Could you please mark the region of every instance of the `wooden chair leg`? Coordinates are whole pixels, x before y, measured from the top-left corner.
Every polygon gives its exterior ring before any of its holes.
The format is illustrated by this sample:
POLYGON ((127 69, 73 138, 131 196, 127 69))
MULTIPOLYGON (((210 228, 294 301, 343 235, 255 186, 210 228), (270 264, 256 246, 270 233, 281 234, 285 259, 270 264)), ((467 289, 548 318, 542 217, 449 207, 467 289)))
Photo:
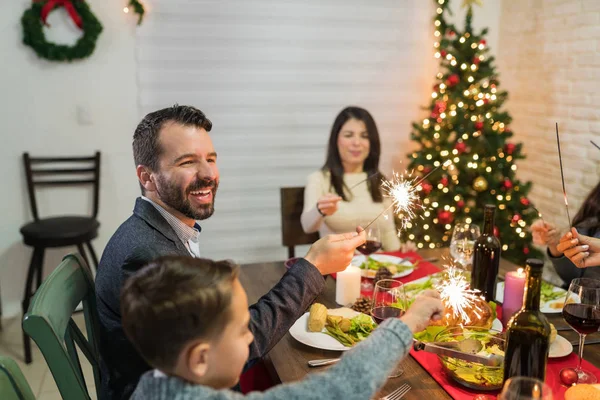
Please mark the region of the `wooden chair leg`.
MULTIPOLYGON (((38 287, 41 280, 41 272, 43 268, 44 248, 35 247, 33 252, 29 267, 22 305, 23 316, 27 313, 33 292, 32 288, 34 276, 37 272, 38 287)), ((31 339, 23 330, 23 339, 25 363, 29 365, 32 361, 31 346, 31 339)))
POLYGON ((294 246, 288 246, 288 258, 292 258, 295 257, 295 250, 294 246))

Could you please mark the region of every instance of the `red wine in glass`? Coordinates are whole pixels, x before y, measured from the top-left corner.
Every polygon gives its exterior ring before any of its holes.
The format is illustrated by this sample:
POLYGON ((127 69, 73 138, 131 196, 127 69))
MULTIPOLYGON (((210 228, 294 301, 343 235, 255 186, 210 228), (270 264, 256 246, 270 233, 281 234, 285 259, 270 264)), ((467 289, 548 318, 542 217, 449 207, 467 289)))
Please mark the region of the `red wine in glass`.
POLYGON ((596 332, 600 329, 600 307, 595 305, 583 304, 566 304, 563 309, 563 316, 566 322, 576 331, 581 334, 587 335, 596 332))
POLYGON ((369 255, 377 251, 382 248, 382 244, 380 241, 372 240, 366 240, 366 242, 362 245, 358 247, 357 248, 358 251, 364 255, 368 256, 369 255))
POLYGON ((404 312, 399 308, 391 306, 382 306, 373 308, 371 312, 374 319, 377 324, 381 324, 385 319, 390 318, 396 318, 401 317, 404 312))

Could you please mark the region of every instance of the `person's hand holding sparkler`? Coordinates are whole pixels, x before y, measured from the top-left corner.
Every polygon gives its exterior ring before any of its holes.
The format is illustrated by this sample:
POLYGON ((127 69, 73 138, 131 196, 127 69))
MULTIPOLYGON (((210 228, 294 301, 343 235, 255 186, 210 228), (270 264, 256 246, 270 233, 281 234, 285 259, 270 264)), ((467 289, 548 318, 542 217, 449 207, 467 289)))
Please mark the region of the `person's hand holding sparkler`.
POLYGON ((553 224, 546 222, 540 219, 533 222, 531 226, 533 241, 537 245, 543 245, 547 246, 552 256, 557 257, 561 256, 563 254, 557 249, 561 236, 561 235, 557 227, 553 224))
POLYGON ((478 318, 482 317, 478 309, 477 304, 481 302, 482 294, 477 290, 471 290, 470 285, 462 271, 454 266, 450 265, 445 268, 446 277, 435 287, 440 293, 443 302, 448 309, 452 310, 453 316, 461 321, 462 324, 468 325, 472 322, 467 309, 478 318))
POLYGON ((600 238, 589 237, 585 235, 579 234, 575 228, 571 228, 571 231, 562 236, 558 245, 558 250, 562 252, 579 268, 583 268, 596 266, 600 266, 600 238))
POLYGON ((437 291, 429 289, 416 296, 415 300, 405 313, 400 319, 406 324, 413 333, 419 332, 423 330, 428 326, 430 321, 435 321, 441 319, 441 314, 443 311, 443 305, 440 299, 440 295, 437 291))

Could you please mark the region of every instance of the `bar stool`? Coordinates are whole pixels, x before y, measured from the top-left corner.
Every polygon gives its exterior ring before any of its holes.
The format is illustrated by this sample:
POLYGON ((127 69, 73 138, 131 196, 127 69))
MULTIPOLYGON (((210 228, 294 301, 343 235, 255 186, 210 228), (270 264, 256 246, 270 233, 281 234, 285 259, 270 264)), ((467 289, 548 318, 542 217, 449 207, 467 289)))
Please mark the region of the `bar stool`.
MULTIPOLYGON (((42 281, 44 252, 48 248, 75 246, 88 264, 97 268, 98 262, 96 254, 91 244, 91 240, 97 237, 99 225, 97 219, 99 196, 100 158, 100 152, 96 152, 94 156, 88 157, 30 157, 28 153, 24 153, 23 157, 33 221, 22 226, 20 230, 26 245, 33 247, 33 252, 29 266, 22 304, 23 316, 28 310, 31 297, 40 286, 42 281), (72 215, 44 218, 39 217, 35 194, 38 187, 48 187, 53 186, 68 187, 92 184, 93 190, 92 216, 78 216, 72 215), (84 249, 85 244, 88 249, 94 264, 91 264, 84 249), (36 276, 36 286, 32 288, 34 276, 36 276)), ((23 332, 25 362, 29 364, 32 360, 30 337, 23 332)))

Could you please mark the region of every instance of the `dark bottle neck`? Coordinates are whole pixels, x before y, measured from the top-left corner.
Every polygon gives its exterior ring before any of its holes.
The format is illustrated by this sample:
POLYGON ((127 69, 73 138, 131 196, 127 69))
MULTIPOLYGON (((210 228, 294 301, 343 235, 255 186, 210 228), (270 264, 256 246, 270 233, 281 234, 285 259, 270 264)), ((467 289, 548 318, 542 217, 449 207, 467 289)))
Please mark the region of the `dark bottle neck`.
POLYGON ((491 236, 493 236, 494 221, 495 215, 495 209, 496 208, 486 207, 484 213, 484 221, 483 234, 491 236))
POLYGON ((535 311, 539 311, 541 294, 542 274, 542 269, 528 267, 527 268, 527 283, 525 287, 523 303, 523 309, 528 310, 535 311))

